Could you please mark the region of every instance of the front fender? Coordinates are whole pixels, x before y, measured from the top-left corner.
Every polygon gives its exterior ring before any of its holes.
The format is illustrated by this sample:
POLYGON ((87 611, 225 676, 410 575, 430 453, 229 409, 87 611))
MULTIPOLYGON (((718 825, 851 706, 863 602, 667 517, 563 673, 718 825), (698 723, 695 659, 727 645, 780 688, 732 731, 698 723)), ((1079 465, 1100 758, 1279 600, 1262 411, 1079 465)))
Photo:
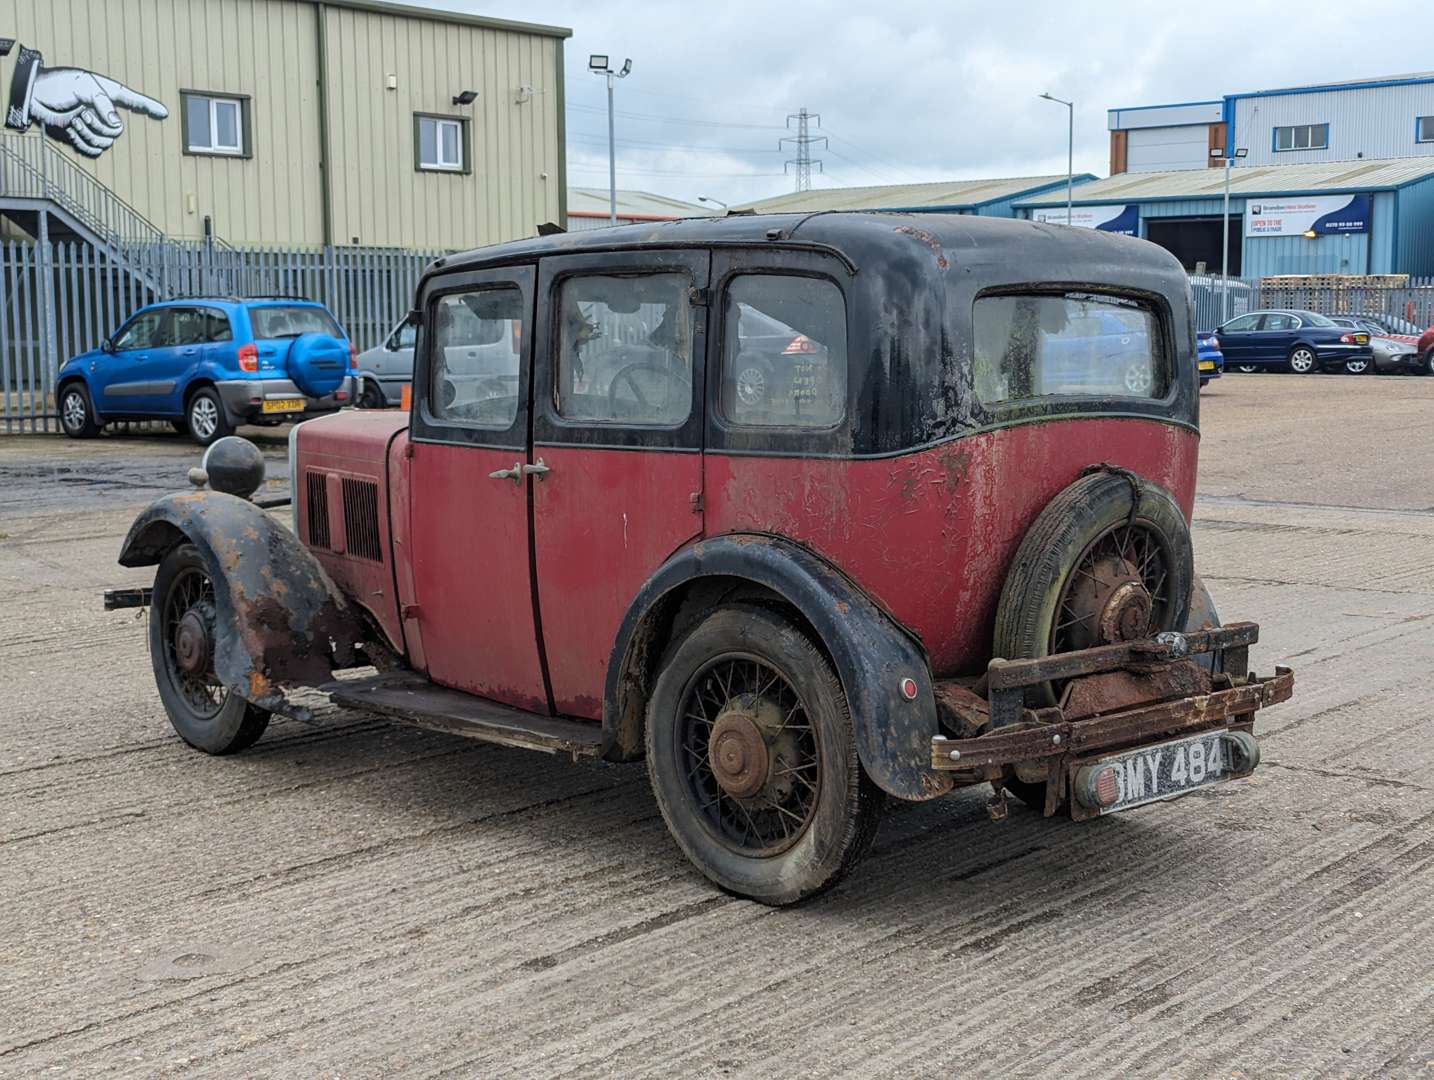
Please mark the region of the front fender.
POLYGON ((272 709, 284 707, 282 685, 317 685, 329 679, 334 668, 353 664, 356 646, 368 636, 362 620, 297 537, 254 504, 229 494, 206 491, 168 495, 156 501, 139 515, 124 541, 118 562, 125 567, 157 565, 172 548, 187 541, 197 547, 214 587, 216 616, 215 673, 223 685, 256 705, 272 709))
POLYGON ((704 577, 734 577, 754 582, 782 596, 811 623, 832 660, 849 702, 860 760, 871 779, 886 792, 904 800, 928 800, 951 790, 950 777, 929 769, 931 738, 940 733, 927 656, 917 640, 838 570, 816 554, 789 541, 766 535, 725 535, 696 543, 672 556, 643 586, 620 627, 608 667, 604 705, 604 756, 620 756, 619 746, 633 744, 632 724, 641 722, 631 704, 645 693, 633 683, 634 654, 656 646, 650 638, 655 621, 649 618, 679 587, 704 577), (915 699, 907 700, 901 693, 902 680, 909 677, 917 684, 915 699))

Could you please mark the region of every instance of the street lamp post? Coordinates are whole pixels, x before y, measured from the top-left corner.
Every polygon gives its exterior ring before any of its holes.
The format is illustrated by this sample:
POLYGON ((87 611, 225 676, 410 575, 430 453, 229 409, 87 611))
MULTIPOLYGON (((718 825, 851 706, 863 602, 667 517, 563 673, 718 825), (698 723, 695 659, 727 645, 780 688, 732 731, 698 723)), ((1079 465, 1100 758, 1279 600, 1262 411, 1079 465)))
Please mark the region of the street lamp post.
POLYGON ((595 74, 605 75, 607 84, 609 135, 610 213, 610 225, 617 225, 616 204, 615 151, 614 93, 614 79, 627 77, 631 70, 632 62, 629 58, 625 60, 621 69, 615 72, 610 66, 608 54, 589 54, 589 70, 595 74))
POLYGON ((1231 173, 1234 159, 1247 157, 1248 148, 1236 148, 1232 155, 1227 155, 1224 149, 1217 147, 1209 151, 1211 158, 1223 161, 1224 171, 1224 185, 1222 223, 1221 316, 1220 326, 1229 320, 1228 285, 1229 253, 1229 224, 1231 173))
POLYGON ((698 201, 700 202, 713 204, 720 207, 724 210, 730 209, 728 204, 720 200, 703 195, 698 195, 698 201))
POLYGON ((1046 92, 1038 97, 1056 103, 1064 105, 1068 108, 1068 165, 1067 188, 1067 225, 1072 224, 1073 220, 1072 204, 1073 200, 1073 102, 1057 98, 1046 92))

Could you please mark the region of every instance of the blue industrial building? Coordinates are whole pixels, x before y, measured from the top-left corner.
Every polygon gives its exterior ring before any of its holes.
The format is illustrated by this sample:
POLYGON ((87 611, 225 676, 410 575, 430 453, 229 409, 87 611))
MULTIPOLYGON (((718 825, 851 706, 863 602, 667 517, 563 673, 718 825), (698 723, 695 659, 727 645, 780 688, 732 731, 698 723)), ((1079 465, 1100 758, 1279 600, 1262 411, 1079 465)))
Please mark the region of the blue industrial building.
MULTIPOLYGON (((1434 277, 1434 155, 1375 160, 1355 159, 1292 165, 1242 165, 1229 169, 1229 219, 1223 218, 1226 171, 1220 168, 1192 168, 1122 173, 1076 187, 1072 224, 1139 236, 1168 247, 1189 270, 1220 271, 1222 223, 1228 227, 1231 274, 1247 277, 1320 274, 1405 274, 1434 277)), ((1063 191, 1015 200, 1017 216, 1055 223, 1067 222, 1063 191)))

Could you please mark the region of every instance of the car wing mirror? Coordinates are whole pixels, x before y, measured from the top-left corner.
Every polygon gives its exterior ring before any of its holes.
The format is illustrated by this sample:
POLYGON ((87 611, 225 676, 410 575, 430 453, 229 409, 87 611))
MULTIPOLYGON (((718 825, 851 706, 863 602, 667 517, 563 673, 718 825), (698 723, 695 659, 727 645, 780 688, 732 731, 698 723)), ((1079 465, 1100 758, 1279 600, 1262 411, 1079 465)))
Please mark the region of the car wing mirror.
POLYGON ((103 352, 112 354, 116 351, 113 339, 107 338, 102 341, 100 348, 103 352))

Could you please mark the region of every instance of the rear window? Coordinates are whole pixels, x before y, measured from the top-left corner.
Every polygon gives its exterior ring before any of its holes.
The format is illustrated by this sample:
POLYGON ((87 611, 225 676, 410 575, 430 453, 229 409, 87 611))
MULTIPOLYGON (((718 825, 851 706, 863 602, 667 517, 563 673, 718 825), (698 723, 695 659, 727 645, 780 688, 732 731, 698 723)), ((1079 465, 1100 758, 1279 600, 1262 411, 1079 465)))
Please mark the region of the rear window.
POLYGON ((268 339, 291 338, 307 333, 321 333, 340 338, 344 336, 335 319, 322 307, 303 305, 266 305, 249 307, 249 313, 255 339, 268 339))
POLYGON ((989 296, 977 298, 974 310, 974 378, 977 397, 986 404, 1050 396, 1079 396, 1161 398, 1167 393, 1167 369, 1156 313, 1135 300, 1105 295, 1069 293, 989 296))

